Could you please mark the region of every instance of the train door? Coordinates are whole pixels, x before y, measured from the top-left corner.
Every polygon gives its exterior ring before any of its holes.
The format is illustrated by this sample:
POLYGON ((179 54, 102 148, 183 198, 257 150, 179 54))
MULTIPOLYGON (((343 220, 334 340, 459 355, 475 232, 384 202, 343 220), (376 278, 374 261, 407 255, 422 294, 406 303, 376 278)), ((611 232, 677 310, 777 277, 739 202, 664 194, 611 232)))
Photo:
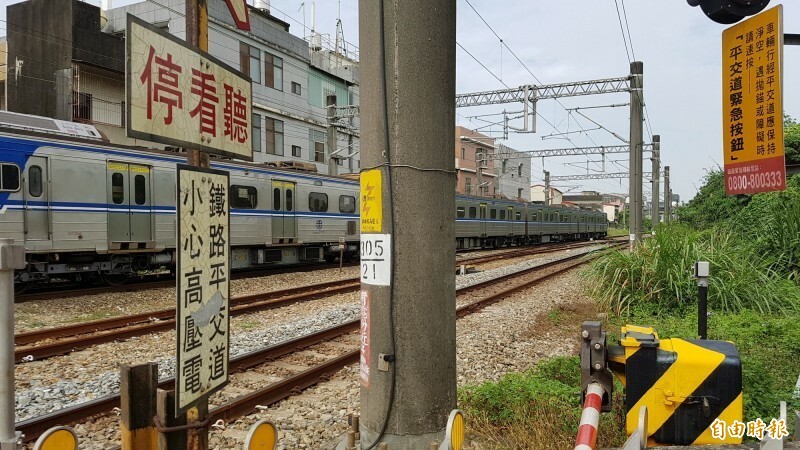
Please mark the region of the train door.
POLYGON ((130 229, 131 241, 138 242, 152 241, 152 217, 150 183, 151 172, 150 167, 141 165, 129 164, 129 170, 130 214, 130 229))
POLYGON ((150 179, 151 169, 147 166, 133 164, 110 162, 107 164, 108 178, 108 200, 109 208, 107 216, 108 230, 108 240, 112 242, 144 242, 152 240, 152 217, 150 179))
POLYGON ((49 179, 48 162, 47 158, 38 156, 31 156, 28 161, 23 178, 25 240, 47 241, 51 240, 50 234, 51 232, 49 179))
POLYGON ((479 231, 481 236, 485 236, 487 233, 487 224, 486 220, 487 216, 487 203, 481 203, 479 208, 480 212, 479 231))
POLYGON ((296 211, 296 183, 275 180, 272 182, 273 198, 273 207, 274 213, 272 221, 272 231, 273 243, 290 243, 295 241, 297 227, 295 209, 296 211))

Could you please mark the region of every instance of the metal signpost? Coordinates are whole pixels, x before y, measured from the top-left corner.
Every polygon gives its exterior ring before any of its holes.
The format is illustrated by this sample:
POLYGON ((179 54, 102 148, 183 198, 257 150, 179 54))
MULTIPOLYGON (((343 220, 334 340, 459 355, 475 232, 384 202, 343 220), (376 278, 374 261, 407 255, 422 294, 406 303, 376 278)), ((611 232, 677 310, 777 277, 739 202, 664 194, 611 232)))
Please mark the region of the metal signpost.
MULTIPOLYGON (((197 46, 191 45, 131 15, 127 19, 126 50, 127 54, 126 87, 128 111, 127 130, 129 136, 186 148, 189 165, 178 165, 177 170, 177 358, 174 410, 176 418, 185 415, 188 431, 180 446, 201 450, 208 447, 206 415, 208 396, 228 383, 229 337, 229 289, 230 263, 229 240, 229 176, 227 172, 209 169, 208 153, 252 161, 252 86, 249 78, 206 53, 208 28, 206 0, 186 0, 186 38, 197 46)), ((242 0, 230 0, 228 4, 240 28, 248 26, 247 8, 242 0)), ((170 395, 159 396, 159 417, 167 410, 172 410, 170 395)))
POLYGON ((723 132, 726 193, 730 195, 786 190, 782 95, 783 55, 783 25, 782 4, 772 8, 723 31, 723 81, 723 132))

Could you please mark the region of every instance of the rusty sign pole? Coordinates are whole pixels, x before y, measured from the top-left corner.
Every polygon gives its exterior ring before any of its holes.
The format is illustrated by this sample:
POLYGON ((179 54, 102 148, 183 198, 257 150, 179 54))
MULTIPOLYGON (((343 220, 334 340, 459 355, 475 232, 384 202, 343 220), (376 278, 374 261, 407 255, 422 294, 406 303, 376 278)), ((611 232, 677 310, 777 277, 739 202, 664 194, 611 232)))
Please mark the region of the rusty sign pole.
MULTIPOLYGON (((186 37, 188 42, 196 46, 205 52, 208 52, 208 21, 207 0, 186 0, 186 37)), ((210 168, 209 154, 195 149, 187 149, 187 161, 188 165, 197 167, 206 168, 210 168)))
MULTIPOLYGON (((208 52, 208 17, 207 0, 186 0, 186 37, 188 42, 198 47, 204 52, 208 52)), ((191 428, 187 434, 187 448, 193 450, 208 450, 208 428, 191 428)), ((195 407, 187 411, 186 418, 188 424, 206 422, 208 411, 208 398, 206 397, 195 407)), ((195 149, 187 149, 187 165, 203 168, 210 168, 209 154, 195 149)))

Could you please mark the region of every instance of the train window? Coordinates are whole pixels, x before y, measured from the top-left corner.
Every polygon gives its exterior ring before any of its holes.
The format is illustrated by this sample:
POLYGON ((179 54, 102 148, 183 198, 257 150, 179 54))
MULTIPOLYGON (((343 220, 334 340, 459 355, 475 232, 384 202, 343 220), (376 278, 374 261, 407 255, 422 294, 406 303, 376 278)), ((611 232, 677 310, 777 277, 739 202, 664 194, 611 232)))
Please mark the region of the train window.
POLYGON ((146 181, 144 175, 136 175, 134 178, 134 198, 136 205, 144 205, 146 201, 146 181))
POLYGON ((0 191, 13 192, 18 191, 20 187, 20 168, 14 164, 5 164, 0 164, 0 191))
POLYGON ((497 210, 495 209, 491 209, 490 212, 490 219, 496 219, 497 217, 497 210))
POLYGON ((328 198, 327 194, 321 193, 311 192, 309 195, 309 210, 312 212, 328 212, 328 198))
POLYGON ((518 211, 517 213, 516 211, 516 220, 522 220, 522 213, 518 211))
POLYGON ((499 212, 499 219, 504 220, 506 219, 506 211, 501 209, 499 212))
POLYGON ((476 207, 470 207, 469 210, 469 218, 476 218, 477 216, 477 211, 476 207))
POLYGON ((286 189, 285 196, 286 196, 285 203, 286 211, 293 211, 293 189, 286 189))
POLYGON ((354 196, 339 196, 339 209, 341 213, 345 213, 350 214, 356 212, 356 204, 354 196))
POLYGON ((40 197, 43 192, 42 167, 35 165, 29 167, 29 181, 29 194, 33 197, 40 197))
POLYGON ((115 204, 122 204, 124 201, 124 177, 122 173, 113 173, 112 178, 112 202, 115 204))
POLYGON ((255 209, 257 205, 257 189, 251 186, 231 185, 230 192, 230 208, 247 209, 255 209))
POLYGON ((458 207, 457 208, 457 218, 464 218, 465 216, 466 210, 465 212, 465 207, 461 206, 460 206, 458 207))
POLYGON ((281 192, 280 188, 274 188, 273 191, 273 210, 278 211, 282 210, 281 209, 281 192))

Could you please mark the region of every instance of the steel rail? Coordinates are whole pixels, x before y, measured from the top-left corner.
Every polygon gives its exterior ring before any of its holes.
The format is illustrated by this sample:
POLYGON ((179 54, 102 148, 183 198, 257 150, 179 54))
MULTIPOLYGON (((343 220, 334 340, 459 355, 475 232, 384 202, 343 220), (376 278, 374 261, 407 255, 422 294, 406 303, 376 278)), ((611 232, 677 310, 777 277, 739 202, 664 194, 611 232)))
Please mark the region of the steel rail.
MULTIPOLYGON (((20 362, 44 359, 101 344, 146 334, 171 330, 175 328, 175 310, 171 309, 148 314, 136 315, 133 322, 126 318, 109 319, 80 325, 76 327, 93 334, 74 335, 69 333, 71 337, 41 344, 18 346, 15 350, 15 361, 20 362), (142 315, 147 322, 141 324, 142 315), (148 320, 152 316, 157 320, 148 320)), ((295 303, 321 297, 357 291, 360 285, 359 279, 349 279, 315 285, 304 288, 294 288, 287 290, 234 298, 231 303, 230 314, 234 316, 286 306, 295 303)), ((73 327, 64 327, 59 329, 44 330, 38 335, 32 331, 21 338, 25 341, 41 341, 43 336, 54 336, 68 334, 73 327)))
MULTIPOLYGON (((227 420, 246 414, 253 410, 256 405, 268 405, 289 397, 298 389, 302 390, 315 384, 343 367, 358 361, 358 349, 330 360, 315 368, 310 369, 227 403, 210 411, 210 415, 227 420)), ((44 432, 54 426, 76 423, 101 414, 106 414, 119 406, 120 396, 116 394, 96 399, 16 423, 16 430, 23 433, 25 442, 33 441, 44 432)), ((229 363, 231 372, 242 370, 265 363, 293 352, 343 335, 358 330, 360 326, 360 320, 356 319, 312 334, 232 358, 229 363)), ((477 311, 503 298, 511 293, 530 287, 591 260, 588 258, 522 284, 526 287, 517 286, 495 293, 488 297, 460 307, 455 310, 458 318, 477 311)), ((553 261, 459 289, 456 294, 461 295, 530 273, 542 270, 580 258, 595 255, 600 251, 626 245, 625 243, 614 243, 605 248, 553 261)), ((159 382, 159 388, 168 389, 174 387, 174 377, 159 382)))
MULTIPOLYGON (((157 332, 167 331, 174 328, 175 309, 165 309, 126 316, 104 319, 72 325, 20 333, 15 336, 15 361, 20 362, 39 360, 60 355, 101 344, 157 332), (39 344, 35 344, 44 341, 52 341, 39 344)), ((359 288, 359 278, 347 279, 234 298, 231 302, 231 312, 233 316, 290 305, 297 302, 310 300, 325 296, 354 292, 359 288)), ((515 250, 501 254, 465 259, 457 264, 477 264, 504 259, 557 252, 587 246, 582 243, 548 247, 544 249, 535 249, 515 250)))

